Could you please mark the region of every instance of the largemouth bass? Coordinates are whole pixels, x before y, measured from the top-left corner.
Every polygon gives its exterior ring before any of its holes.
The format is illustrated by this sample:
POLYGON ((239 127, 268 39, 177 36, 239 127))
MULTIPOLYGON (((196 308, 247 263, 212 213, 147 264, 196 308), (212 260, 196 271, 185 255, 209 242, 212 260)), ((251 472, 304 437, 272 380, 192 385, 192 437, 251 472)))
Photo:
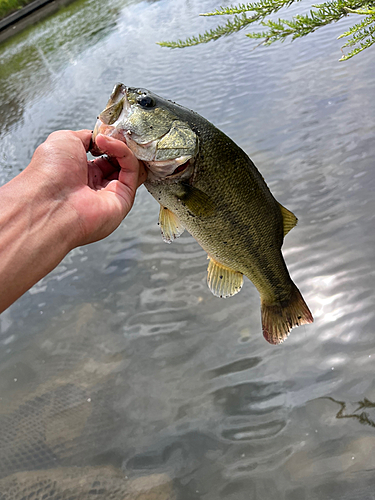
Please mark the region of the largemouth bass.
POLYGON ((289 276, 281 251, 284 236, 297 224, 297 217, 275 200, 261 175, 249 157, 228 137, 207 120, 194 112, 144 89, 132 88, 117 83, 105 108, 99 116, 93 135, 93 153, 100 154, 95 144, 95 138, 98 133, 109 135, 125 141, 136 157, 144 162, 148 170, 148 177, 145 186, 160 204, 159 222, 164 240, 169 243, 186 229, 198 242, 207 253, 209 258, 207 282, 213 294, 219 297, 229 297, 239 292, 243 283, 243 275, 248 276, 260 293, 263 334, 266 340, 272 344, 283 342, 293 327, 313 322, 311 313, 298 289, 289 276))

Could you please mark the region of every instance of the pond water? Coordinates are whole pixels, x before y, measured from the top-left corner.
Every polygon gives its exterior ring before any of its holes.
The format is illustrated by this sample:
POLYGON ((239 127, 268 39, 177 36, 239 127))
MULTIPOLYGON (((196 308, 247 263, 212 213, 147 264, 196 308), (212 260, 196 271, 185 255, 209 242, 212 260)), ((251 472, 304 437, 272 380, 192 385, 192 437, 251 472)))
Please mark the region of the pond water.
POLYGON ((284 253, 290 272, 315 316, 315 324, 294 329, 285 344, 271 347, 261 336, 259 294, 247 279, 239 295, 225 300, 214 297, 206 286, 206 254, 186 232, 170 246, 163 242, 157 225, 158 205, 142 186, 133 210, 119 228, 106 240, 72 251, 58 267, 0 316, 0 495, 7 493, 12 481, 44 474, 71 479, 70 491, 79 492, 87 475, 111 476, 118 469, 127 479, 154 478, 144 497, 128 498, 272 500, 375 499, 375 230, 375 98, 375 51, 370 49, 348 62, 339 62, 341 42, 337 38, 349 25, 351 18, 298 41, 254 50, 243 32, 211 44, 180 50, 163 49, 154 42, 187 37, 217 25, 217 19, 200 18, 198 14, 220 6, 215 0, 108 1, 80 0, 0 45, 0 185, 8 181, 27 165, 35 149, 53 130, 92 128, 115 83, 144 87, 199 112, 224 131, 251 156, 277 199, 299 217, 299 225, 285 238, 284 253))

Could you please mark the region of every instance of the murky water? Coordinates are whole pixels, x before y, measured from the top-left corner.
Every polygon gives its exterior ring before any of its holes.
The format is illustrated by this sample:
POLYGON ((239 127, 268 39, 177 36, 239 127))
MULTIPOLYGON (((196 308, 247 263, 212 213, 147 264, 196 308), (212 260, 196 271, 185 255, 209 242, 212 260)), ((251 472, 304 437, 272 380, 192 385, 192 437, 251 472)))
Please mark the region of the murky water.
MULTIPOLYGON (((205 284, 207 256, 187 233, 170 246, 162 242, 157 224, 158 205, 142 187, 133 210, 116 232, 104 241, 73 251, 56 269, 0 316, 0 478, 31 469, 69 476, 72 466, 75 471, 119 469, 128 477, 169 478, 160 498, 197 499, 276 500, 375 499, 375 292, 375 173, 375 51, 370 49, 347 63, 338 63, 341 42, 336 39, 349 22, 328 27, 303 40, 254 51, 243 33, 205 46, 173 51, 155 45, 158 40, 182 38, 215 25, 215 20, 198 18, 198 13, 219 6, 215 0, 109 1, 81 0, 0 46, 0 184, 8 181, 27 165, 36 146, 54 129, 92 128, 115 82, 144 87, 191 108, 205 116, 243 147, 259 168, 277 199, 299 217, 299 225, 285 238, 284 253, 290 271, 314 314, 315 324, 295 329, 285 344, 276 347, 266 344, 261 334, 258 292, 247 280, 240 294, 224 301, 214 297, 205 284)), ((7 479, 0 479, 0 493, 6 493, 7 479)))

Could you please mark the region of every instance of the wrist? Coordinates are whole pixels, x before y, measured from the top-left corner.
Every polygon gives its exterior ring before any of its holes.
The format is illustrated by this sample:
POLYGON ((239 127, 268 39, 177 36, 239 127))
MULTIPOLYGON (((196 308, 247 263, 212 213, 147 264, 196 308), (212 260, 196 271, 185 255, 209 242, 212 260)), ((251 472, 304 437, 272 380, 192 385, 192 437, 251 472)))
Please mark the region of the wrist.
MULTIPOLYGON (((63 190, 54 189, 53 183, 46 178, 34 171, 29 173, 27 169, 10 182, 9 205, 15 218, 24 229, 29 245, 33 242, 45 254, 48 248, 53 248, 59 262, 73 247, 73 234, 72 227, 78 218, 76 212, 67 205, 63 190)), ((47 260, 52 260, 52 254, 47 260)))
POLYGON ((36 172, 29 173, 27 169, 18 176, 0 189, 1 210, 0 217, 0 273, 2 280, 0 291, 0 312, 59 264, 59 263, 73 247, 72 228, 76 222, 77 216, 74 211, 68 209, 62 196, 54 195, 47 182, 36 172))

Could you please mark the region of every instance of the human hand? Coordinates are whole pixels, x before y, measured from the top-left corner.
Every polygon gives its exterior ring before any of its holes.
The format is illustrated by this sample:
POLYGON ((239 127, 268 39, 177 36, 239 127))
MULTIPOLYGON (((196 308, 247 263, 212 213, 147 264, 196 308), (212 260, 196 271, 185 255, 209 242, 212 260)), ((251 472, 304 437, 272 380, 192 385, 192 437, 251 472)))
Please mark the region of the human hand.
POLYGON ((107 236, 115 230, 130 210, 133 204, 136 190, 148 177, 144 166, 134 155, 123 142, 104 135, 98 135, 95 141, 99 148, 116 160, 112 162, 103 157, 97 158, 93 161, 88 161, 86 153, 89 149, 92 131, 84 130, 75 132, 66 130, 52 133, 43 144, 37 148, 29 165, 26 170, 35 177, 43 178, 47 196, 62 203, 63 213, 68 217, 73 219, 72 212, 76 215, 76 223, 70 228, 71 248, 99 240, 107 236))
POLYGON ((102 157, 88 163, 86 153, 90 146, 91 134, 89 130, 76 131, 60 131, 52 133, 43 144, 37 148, 29 165, 20 174, 0 188, 1 209, 0 216, 0 313, 39 280, 56 267, 69 251, 78 246, 96 241, 109 235, 120 223, 132 207, 137 187, 145 181, 147 176, 144 166, 122 142, 109 137, 99 135, 95 140, 101 150, 109 154, 116 161, 110 162, 102 157))

